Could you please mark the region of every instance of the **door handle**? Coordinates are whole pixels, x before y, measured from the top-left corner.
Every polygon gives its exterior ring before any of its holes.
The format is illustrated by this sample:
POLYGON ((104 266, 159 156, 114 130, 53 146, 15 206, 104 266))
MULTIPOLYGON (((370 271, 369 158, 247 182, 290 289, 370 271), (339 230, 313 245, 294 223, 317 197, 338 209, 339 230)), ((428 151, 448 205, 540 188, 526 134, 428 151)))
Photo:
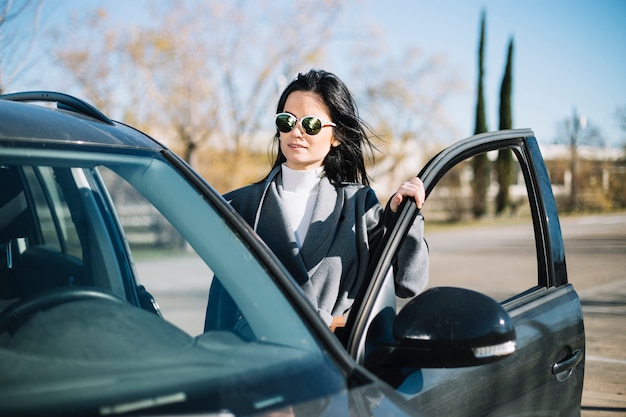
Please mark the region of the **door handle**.
POLYGON ((583 353, 580 348, 569 355, 563 360, 552 365, 552 369, 551 370, 553 375, 558 375, 571 370, 577 366, 581 361, 583 357, 583 353))

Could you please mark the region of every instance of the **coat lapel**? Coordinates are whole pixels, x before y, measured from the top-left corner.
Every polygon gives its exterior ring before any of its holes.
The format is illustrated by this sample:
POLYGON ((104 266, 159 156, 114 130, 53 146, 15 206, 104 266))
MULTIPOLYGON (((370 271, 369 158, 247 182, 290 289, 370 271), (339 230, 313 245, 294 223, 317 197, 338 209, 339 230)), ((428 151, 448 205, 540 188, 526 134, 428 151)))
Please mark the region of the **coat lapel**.
POLYGON ((289 218, 278 191, 282 185, 280 175, 268 178, 270 182, 264 197, 258 221, 257 232, 290 272, 306 292, 310 275, 329 252, 334 240, 334 234, 342 217, 342 212, 344 195, 335 188, 326 177, 321 178, 319 189, 310 225, 301 248, 297 246, 295 234, 288 219, 289 218))
POLYGON ((301 254, 305 267, 309 271, 321 262, 329 252, 334 239, 334 235, 341 217, 344 195, 335 188, 326 177, 322 177, 319 185, 319 189, 312 216, 310 225, 302 245, 301 254))
POLYGON ((277 185, 277 181, 272 181, 269 185, 263 201, 257 227, 257 232, 290 272, 299 284, 303 285, 308 279, 307 269, 300 255, 300 250, 297 245, 296 241, 295 234, 288 220, 288 214, 285 209, 279 195, 277 185))

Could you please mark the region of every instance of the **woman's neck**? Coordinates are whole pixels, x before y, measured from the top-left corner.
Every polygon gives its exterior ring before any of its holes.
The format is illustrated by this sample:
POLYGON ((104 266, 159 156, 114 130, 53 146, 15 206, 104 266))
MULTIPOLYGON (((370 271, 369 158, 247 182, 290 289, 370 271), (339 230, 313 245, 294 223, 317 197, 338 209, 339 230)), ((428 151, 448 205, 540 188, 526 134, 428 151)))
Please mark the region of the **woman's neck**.
POLYGON ((307 170, 294 170, 288 167, 283 163, 281 167, 282 173, 283 189, 288 192, 297 193, 310 193, 318 184, 323 171, 323 167, 307 170))

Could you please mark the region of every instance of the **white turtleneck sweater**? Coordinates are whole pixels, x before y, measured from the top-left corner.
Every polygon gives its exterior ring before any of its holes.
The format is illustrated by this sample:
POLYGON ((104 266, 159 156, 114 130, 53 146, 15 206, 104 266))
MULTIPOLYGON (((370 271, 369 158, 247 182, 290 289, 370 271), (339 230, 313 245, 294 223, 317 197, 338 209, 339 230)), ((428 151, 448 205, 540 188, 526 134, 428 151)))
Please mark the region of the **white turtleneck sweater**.
POLYGON ((300 248, 308 230, 318 192, 318 186, 323 167, 309 170, 295 170, 288 168, 284 163, 282 166, 282 176, 283 188, 281 196, 289 215, 293 231, 295 232, 296 240, 300 248))

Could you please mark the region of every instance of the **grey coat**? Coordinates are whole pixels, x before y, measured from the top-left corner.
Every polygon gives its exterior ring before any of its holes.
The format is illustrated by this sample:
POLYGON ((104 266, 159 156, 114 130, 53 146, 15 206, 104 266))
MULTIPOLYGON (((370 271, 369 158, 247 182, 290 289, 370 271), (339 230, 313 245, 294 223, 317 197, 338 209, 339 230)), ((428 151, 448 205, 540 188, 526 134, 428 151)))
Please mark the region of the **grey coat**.
MULTIPOLYGON (((388 224, 393 220, 393 214, 389 209, 384 210, 372 189, 360 184, 345 184, 339 187, 334 187, 326 177, 321 178, 310 226, 301 247, 296 244, 296 238, 280 196, 282 191, 282 176, 278 167, 271 173, 266 181, 253 184, 230 192, 224 196, 230 203, 255 230, 300 285, 304 293, 317 309, 321 317, 328 323, 336 316, 344 314, 351 306, 360 288, 364 283, 368 262, 388 224)), ((423 219, 420 214, 416 220, 400 251, 395 272, 396 294, 401 297, 411 297, 423 290, 428 280, 428 248, 423 236, 423 219)))

